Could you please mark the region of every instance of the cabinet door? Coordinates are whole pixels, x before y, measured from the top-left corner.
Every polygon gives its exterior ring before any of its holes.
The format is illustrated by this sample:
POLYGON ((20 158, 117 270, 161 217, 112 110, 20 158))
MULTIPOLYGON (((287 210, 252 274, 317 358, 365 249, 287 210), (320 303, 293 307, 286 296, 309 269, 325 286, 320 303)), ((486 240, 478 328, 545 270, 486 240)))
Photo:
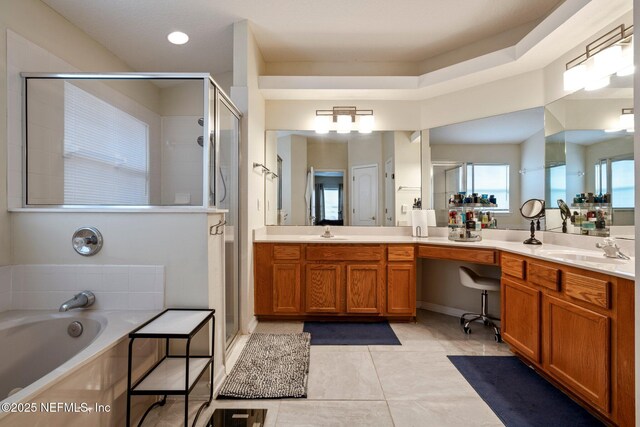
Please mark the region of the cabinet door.
POLYGON ((544 367, 552 374, 581 396, 606 412, 609 412, 610 404, 610 351, 611 353, 609 317, 551 296, 545 295, 543 302, 544 330, 544 367))
POLYGON ((387 269, 387 312, 391 314, 398 314, 415 315, 416 298, 415 295, 416 290, 415 277, 415 264, 403 264, 389 263, 387 269))
POLYGON ((273 313, 300 313, 301 309, 300 304, 300 264, 294 263, 275 263, 273 266, 273 313))
POLYGON ((380 313, 381 309, 383 274, 382 268, 377 265, 347 265, 347 281, 346 285, 347 289, 346 295, 347 313, 380 313))
POLYGON ((305 287, 306 313, 340 313, 342 289, 342 267, 337 264, 306 264, 305 287))
POLYGON ((502 309, 502 314, 501 329, 503 339, 518 351, 536 362, 540 362, 540 323, 541 317, 540 304, 540 291, 525 286, 502 277, 502 297, 501 301, 502 309))

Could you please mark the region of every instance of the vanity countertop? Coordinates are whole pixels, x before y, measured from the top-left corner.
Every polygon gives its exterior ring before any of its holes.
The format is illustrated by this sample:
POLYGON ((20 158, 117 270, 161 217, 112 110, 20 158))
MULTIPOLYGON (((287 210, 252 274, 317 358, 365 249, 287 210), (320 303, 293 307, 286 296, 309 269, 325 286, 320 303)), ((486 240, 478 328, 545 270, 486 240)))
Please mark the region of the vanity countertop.
POLYGON ((590 250, 552 244, 534 245, 525 245, 521 242, 485 239, 478 242, 460 242, 452 241, 445 237, 425 237, 421 238, 403 235, 337 235, 331 238, 324 238, 319 235, 301 234, 255 234, 254 242, 274 243, 351 244, 417 244, 499 250, 552 262, 568 265, 632 280, 635 280, 635 257, 627 260, 605 258, 602 251, 590 250))

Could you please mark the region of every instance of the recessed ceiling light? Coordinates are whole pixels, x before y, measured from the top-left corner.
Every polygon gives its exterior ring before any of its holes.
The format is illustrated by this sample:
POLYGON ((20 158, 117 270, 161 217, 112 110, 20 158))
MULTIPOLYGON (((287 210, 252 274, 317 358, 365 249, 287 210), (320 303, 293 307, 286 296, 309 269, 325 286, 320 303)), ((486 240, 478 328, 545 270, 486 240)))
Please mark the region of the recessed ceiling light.
POLYGON ((177 45, 181 45, 187 43, 189 40, 189 36, 185 33, 178 31, 176 31, 169 34, 168 33, 167 39, 172 43, 177 45))

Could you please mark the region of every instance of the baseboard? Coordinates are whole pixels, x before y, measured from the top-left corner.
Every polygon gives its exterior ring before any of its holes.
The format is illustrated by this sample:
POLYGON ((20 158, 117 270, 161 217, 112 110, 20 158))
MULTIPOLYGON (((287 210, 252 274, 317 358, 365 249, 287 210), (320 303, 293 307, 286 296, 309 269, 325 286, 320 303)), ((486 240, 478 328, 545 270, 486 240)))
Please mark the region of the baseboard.
POLYGON ((226 378, 226 370, 224 366, 222 366, 222 370, 221 368, 214 377, 214 395, 217 395, 222 384, 226 378))
POLYGON ((258 321, 256 317, 254 316, 252 316, 248 326, 248 333, 250 334, 254 332, 257 327, 258 323, 258 321))
POLYGON ((452 316, 460 317, 467 312, 467 311, 456 308, 440 305, 423 301, 417 301, 417 307, 423 309, 452 316))

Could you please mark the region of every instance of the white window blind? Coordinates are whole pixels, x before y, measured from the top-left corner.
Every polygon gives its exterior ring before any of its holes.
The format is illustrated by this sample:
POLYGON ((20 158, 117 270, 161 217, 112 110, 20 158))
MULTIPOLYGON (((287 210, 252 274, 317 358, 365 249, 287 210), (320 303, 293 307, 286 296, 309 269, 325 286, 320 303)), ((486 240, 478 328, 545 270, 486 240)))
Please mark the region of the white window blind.
POLYGON ((64 166, 64 204, 111 205, 148 205, 148 125, 123 111, 87 92, 65 81, 64 166))

